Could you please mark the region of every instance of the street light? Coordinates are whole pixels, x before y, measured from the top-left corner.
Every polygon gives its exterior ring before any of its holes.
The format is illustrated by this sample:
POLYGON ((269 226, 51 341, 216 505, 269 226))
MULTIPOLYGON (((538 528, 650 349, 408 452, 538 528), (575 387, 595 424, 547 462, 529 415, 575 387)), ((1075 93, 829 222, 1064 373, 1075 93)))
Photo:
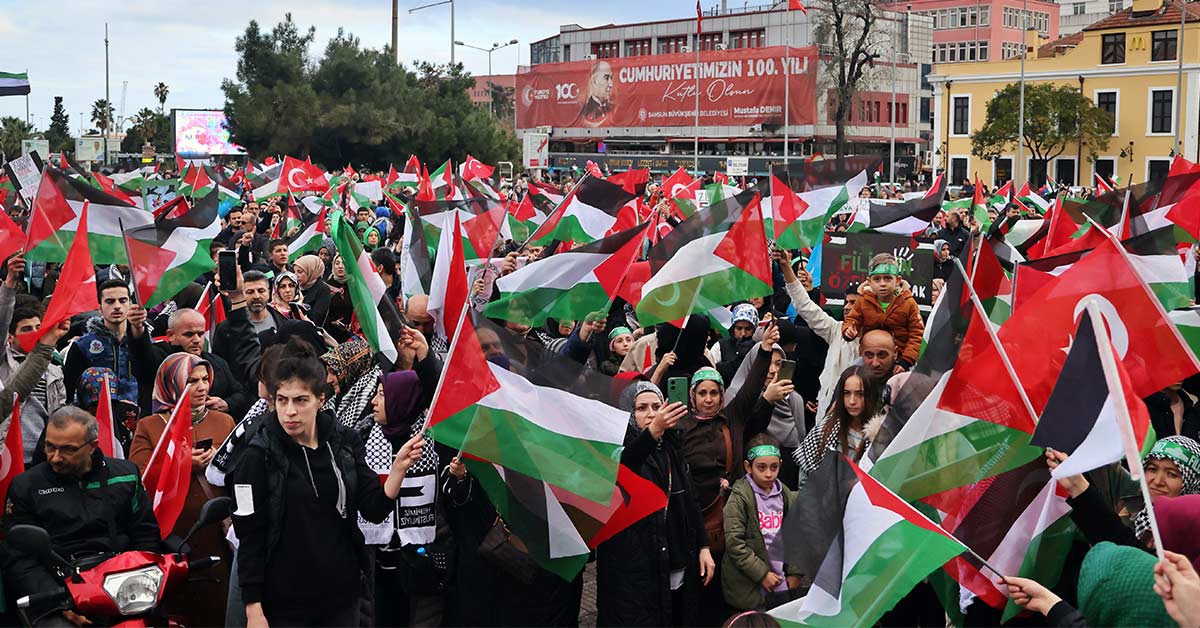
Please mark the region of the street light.
POLYGON ((455 63, 455 17, 454 6, 455 0, 442 0, 442 1, 416 7, 408 10, 409 14, 425 9, 450 4, 450 38, 452 43, 451 48, 451 56, 450 61, 452 65, 455 63))
MULTIPOLYGON (((454 45, 466 47, 484 52, 488 54, 488 70, 489 84, 493 84, 492 77, 492 56, 495 51, 509 46, 518 44, 518 39, 513 39, 503 44, 495 41, 490 48, 485 48, 467 44, 462 41, 455 40, 454 45)), ((494 107, 494 98, 491 98, 491 92, 488 97, 492 100, 492 106, 488 107, 495 116, 496 114, 494 107)))

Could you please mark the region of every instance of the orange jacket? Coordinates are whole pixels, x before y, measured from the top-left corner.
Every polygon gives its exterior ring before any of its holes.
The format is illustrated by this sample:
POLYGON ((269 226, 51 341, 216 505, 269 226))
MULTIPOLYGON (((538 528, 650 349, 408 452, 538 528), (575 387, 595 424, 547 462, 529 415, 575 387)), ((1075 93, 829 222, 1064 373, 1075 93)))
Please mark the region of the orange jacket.
POLYGON ((844 316, 843 333, 851 326, 858 330, 857 338, 861 339, 868 331, 882 329, 892 334, 898 349, 898 360, 903 362, 909 369, 915 362, 919 354, 924 330, 924 324, 921 318, 919 308, 910 290, 904 289, 893 300, 885 312, 873 292, 862 295, 844 316))

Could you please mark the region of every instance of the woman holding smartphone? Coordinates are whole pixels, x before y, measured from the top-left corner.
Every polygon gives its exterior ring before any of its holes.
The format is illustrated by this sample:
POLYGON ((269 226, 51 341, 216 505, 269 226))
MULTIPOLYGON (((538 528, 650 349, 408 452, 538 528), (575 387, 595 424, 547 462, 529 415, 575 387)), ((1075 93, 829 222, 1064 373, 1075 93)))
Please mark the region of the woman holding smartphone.
MULTIPOLYGON (((212 382, 213 370, 208 362, 189 353, 179 352, 167 357, 157 371, 153 394, 153 414, 138 420, 129 456, 143 475, 155 448, 163 436, 172 412, 187 388, 188 397, 185 402, 189 411, 183 418, 189 421, 193 432, 192 473, 185 506, 171 532, 182 537, 196 521, 204 503, 220 494, 205 478, 206 469, 216 451, 216 444, 222 443, 234 428, 234 421, 230 415, 207 408, 208 392, 212 382)), ((211 526, 199 531, 189 542, 194 556, 221 556, 221 562, 205 573, 205 579, 187 582, 187 591, 170 599, 172 614, 177 613, 185 619, 185 625, 224 625, 225 600, 228 590, 228 567, 231 555, 221 527, 211 526)))

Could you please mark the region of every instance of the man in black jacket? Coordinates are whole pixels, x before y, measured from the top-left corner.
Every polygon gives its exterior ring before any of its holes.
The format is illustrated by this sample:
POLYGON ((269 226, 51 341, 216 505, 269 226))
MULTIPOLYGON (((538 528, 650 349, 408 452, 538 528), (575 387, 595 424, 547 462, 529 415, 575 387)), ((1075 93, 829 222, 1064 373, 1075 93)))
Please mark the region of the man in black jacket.
POLYGON ((950 247, 951 255, 958 256, 965 247, 971 238, 971 231, 963 223, 963 217, 958 211, 951 211, 947 213, 947 219, 946 226, 933 235, 937 239, 944 240, 950 247))
MULTIPOLYGON (((72 406, 64 406, 51 415, 47 424, 45 450, 48 459, 16 477, 9 486, 5 508, 4 524, 6 531, 19 524, 39 525, 49 533, 53 550, 68 560, 75 554, 103 552, 159 551, 160 531, 152 509, 152 503, 141 483, 138 468, 130 461, 105 457, 97 447, 98 426, 92 414, 72 406)), ((61 581, 39 560, 7 545, 0 557, 6 590, 12 599, 61 587, 61 581)), ((65 609, 62 615, 74 625, 83 625, 83 618, 65 609)), ((29 609, 32 616, 53 609, 29 609)))

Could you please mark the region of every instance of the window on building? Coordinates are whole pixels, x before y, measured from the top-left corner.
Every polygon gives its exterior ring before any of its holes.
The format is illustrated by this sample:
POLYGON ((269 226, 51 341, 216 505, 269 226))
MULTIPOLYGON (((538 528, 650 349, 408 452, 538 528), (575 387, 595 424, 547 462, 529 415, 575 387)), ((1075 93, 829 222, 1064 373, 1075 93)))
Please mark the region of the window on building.
POLYGON ((748 31, 730 32, 730 49, 753 48, 759 48, 765 45, 765 29, 757 29, 748 31))
POLYGON ((962 157, 956 157, 950 159, 950 180, 956 182, 965 181, 968 177, 968 158, 962 157))
POLYGON ((927 97, 922 97, 919 104, 920 110, 920 122, 924 124, 928 124, 932 122, 932 99, 927 97))
POLYGON ((986 41, 979 41, 978 44, 978 59, 981 61, 989 61, 989 50, 988 52, 989 43, 986 41))
POLYGON ((1116 33, 1102 35, 1102 41, 1101 64, 1121 64, 1125 63, 1125 33, 1116 33))
POLYGON ((658 39, 659 54, 673 54, 683 52, 683 50, 688 44, 688 36, 676 36, 674 37, 666 37, 658 39))
POLYGON ((1152 159, 1148 161, 1147 172, 1147 182, 1150 183, 1163 180, 1167 177, 1170 169, 1170 160, 1162 159, 1152 159))
POLYGON ((1097 158, 1094 163, 1094 172, 1109 181, 1111 181, 1115 172, 1115 158, 1097 158))
POLYGON ((710 33, 708 34, 703 34, 699 36, 699 42, 700 50, 705 51, 709 51, 716 50, 717 45, 722 42, 722 33, 710 33))
POLYGON ((606 59, 620 57, 619 42, 597 42, 591 44, 591 54, 598 59, 606 59))
POLYGON ((1048 169, 1048 165, 1047 160, 1041 159, 1034 159, 1030 158, 1028 162, 1028 166, 1026 171, 1030 185, 1039 188, 1044 185, 1047 177, 1048 169))
POLYGON ((1067 186, 1072 186, 1076 185, 1075 177, 1076 167, 1074 158, 1058 158, 1055 162, 1055 179, 1056 183, 1067 186))
POLYGON ((651 54, 651 40, 647 39, 642 39, 638 40, 628 40, 625 44, 625 56, 629 57, 636 56, 642 56, 651 54))
POLYGON ((970 100, 968 96, 954 96, 952 99, 952 133, 955 135, 965 135, 969 134, 970 123, 969 120, 969 108, 970 100))
POLYGON ((563 46, 563 62, 567 62, 571 61, 571 47, 568 43, 563 46))
POLYGON ((1012 178, 1013 159, 1009 158, 996 158, 993 163, 993 187, 996 188, 1000 187, 1012 178))
POLYGON ((1178 30, 1152 31, 1152 61, 1160 61, 1175 60, 1177 51, 1177 42, 1178 30))
POLYGON ((1073 2, 1072 5, 1072 15, 1082 15, 1086 13, 1086 2, 1073 2))
POLYGON ((1123 10, 1125 8, 1125 4, 1124 0, 1110 0, 1108 5, 1109 7, 1109 13, 1116 13, 1123 10))
POLYGON ((1168 89, 1155 89, 1150 92, 1151 109, 1150 114, 1150 133, 1171 133, 1173 129, 1173 91, 1168 89))
POLYGON ((990 26, 990 7, 986 6, 982 6, 978 7, 979 17, 979 26, 990 26))
POLYGON ((1112 91, 1098 92, 1096 95, 1096 104, 1099 109, 1106 112, 1112 116, 1111 132, 1115 134, 1117 129, 1116 119, 1118 110, 1118 91, 1112 91))

